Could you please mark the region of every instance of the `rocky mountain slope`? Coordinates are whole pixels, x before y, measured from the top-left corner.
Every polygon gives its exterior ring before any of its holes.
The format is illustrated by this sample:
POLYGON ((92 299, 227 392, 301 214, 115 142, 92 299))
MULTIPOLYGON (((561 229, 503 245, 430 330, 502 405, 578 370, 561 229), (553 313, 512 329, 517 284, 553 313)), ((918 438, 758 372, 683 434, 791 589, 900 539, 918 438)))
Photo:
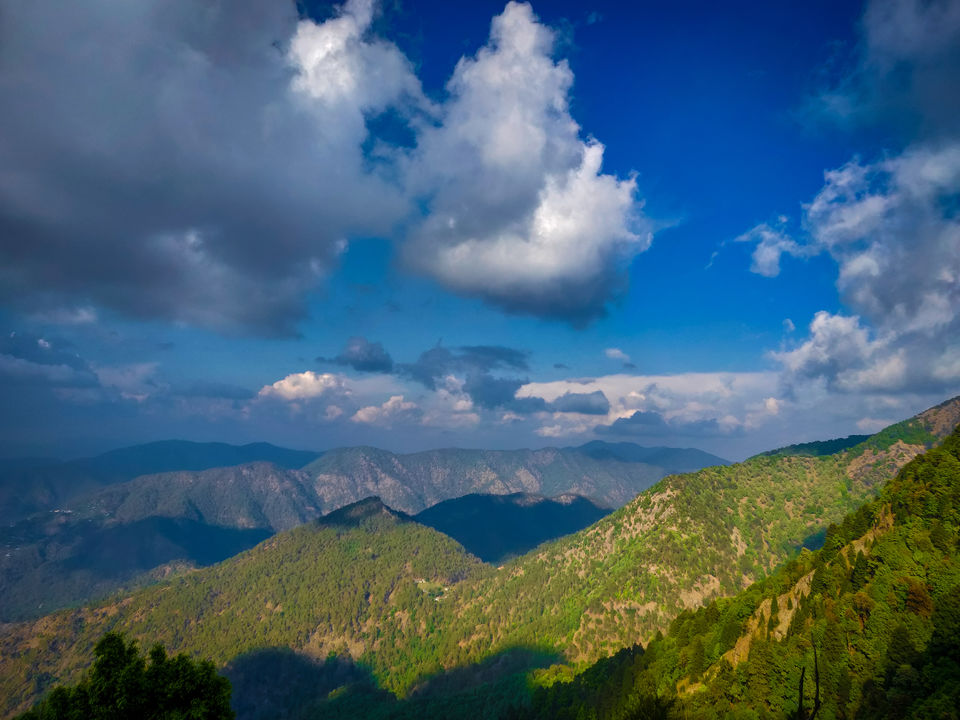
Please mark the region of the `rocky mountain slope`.
POLYGON ((445 449, 402 455, 367 447, 342 448, 329 451, 302 469, 313 477, 325 507, 339 506, 362 497, 377 496, 390 506, 413 514, 444 500, 472 493, 490 494, 531 493, 552 497, 568 493, 581 495, 604 507, 615 508, 624 504, 667 474, 728 463, 720 458, 697 450, 666 448, 645 448, 627 443, 617 444, 595 443, 577 448, 553 448, 509 451, 445 449))
MULTIPOLYGON (((830 524, 874 495, 902 466, 947 435, 960 417, 960 399, 954 399, 839 453, 820 457, 778 455, 666 478, 632 502, 583 531, 541 547, 496 569, 472 559, 451 540, 409 521, 391 520, 405 539, 381 527, 357 535, 349 522, 333 519, 276 536, 236 558, 105 605, 55 614, 33 622, 6 626, 0 634, 0 695, 11 698, 7 711, 30 702, 50 681, 73 677, 88 662, 93 640, 108 629, 122 629, 149 642, 159 640, 173 650, 187 649, 226 663, 249 648, 286 647, 307 658, 334 654, 367 669, 375 686, 415 699, 430 688, 455 688, 472 694, 453 705, 449 716, 468 717, 494 697, 510 699, 503 685, 484 695, 496 678, 520 677, 511 687, 522 696, 524 669, 559 661, 577 668, 669 629, 674 616, 717 598, 732 595, 769 573, 805 543, 816 544, 830 524), (311 538, 322 538, 322 548, 313 546, 311 538)), ((402 518, 374 503, 372 515, 402 518)))
POLYGON ((239 446, 222 443, 198 443, 176 440, 168 440, 114 450, 94 457, 63 462, 35 461, 9 461, 0 463, 0 525, 8 525, 38 512, 61 508, 76 498, 111 484, 124 482, 142 475, 176 471, 196 471, 253 462, 270 462, 285 468, 301 467, 315 459, 319 453, 282 448, 265 443, 255 443, 239 446))

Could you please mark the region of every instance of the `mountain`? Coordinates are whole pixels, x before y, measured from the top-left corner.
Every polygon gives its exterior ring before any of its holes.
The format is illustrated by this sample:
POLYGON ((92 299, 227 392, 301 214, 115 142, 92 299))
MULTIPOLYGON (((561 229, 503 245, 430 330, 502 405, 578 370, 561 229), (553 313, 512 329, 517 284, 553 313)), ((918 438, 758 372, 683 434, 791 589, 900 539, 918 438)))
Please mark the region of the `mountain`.
POLYGON ((834 454, 860 444, 868 439, 870 435, 850 435, 850 436, 823 441, 818 441, 796 444, 759 454, 764 456, 783 455, 801 455, 818 456, 834 454))
POLYGON ((89 650, 103 631, 121 629, 144 642, 160 641, 172 650, 199 653, 223 665, 255 650, 290 649, 307 662, 336 655, 363 670, 367 688, 312 699, 292 698, 295 707, 322 705, 326 715, 378 717, 442 706, 447 717, 493 717, 507 704, 527 696, 527 670, 558 664, 550 676, 556 678, 669 630, 674 619, 718 598, 737 594, 807 546, 822 544, 827 527, 869 499, 904 465, 948 434, 960 413, 958 397, 837 454, 820 457, 776 455, 669 477, 585 530, 541 546, 497 569, 473 559, 454 541, 370 500, 369 510, 342 512, 324 525, 310 524, 279 535, 232 559, 91 608, 63 612, 0 629, 0 697, 10 698, 6 712, 30 703, 49 683, 73 679, 89 662, 89 650), (405 699, 384 703, 383 689, 405 699))
POLYGON ((633 717, 644 707, 647 717, 792 717, 802 700, 810 710, 819 695, 821 717, 955 718, 960 704, 960 438, 959 428, 939 447, 911 460, 876 498, 828 529, 825 547, 814 553, 806 552, 740 594, 682 614, 672 622, 668 633, 643 648, 635 646, 599 663, 566 682, 553 683, 547 672, 539 677, 546 686, 536 692, 532 708, 516 715, 532 719, 569 720, 590 716, 600 720, 633 717))
MULTIPOLYGON (((586 487, 608 497, 632 496, 666 472, 659 466, 616 458, 591 458, 578 449, 508 452, 456 450, 400 455, 370 448, 331 450, 325 462, 314 461, 301 471, 262 461, 209 469, 142 474, 131 481, 115 482, 64 501, 56 510, 34 514, 0 530, 0 546, 7 550, 0 558, 0 621, 22 620, 63 607, 88 603, 127 585, 149 581, 169 572, 169 566, 181 569, 223 560, 227 555, 203 552, 211 537, 221 538, 214 546, 236 552, 247 549, 270 533, 285 530, 382 490, 400 511, 424 510, 422 498, 446 500, 468 487, 478 486, 503 493, 520 486, 537 487, 544 485, 565 492, 572 487, 586 487), (102 568, 85 549, 99 539, 122 536, 128 539, 118 567, 102 568), (156 529, 161 535, 134 537, 134 532, 148 533, 156 529), (158 519, 185 521, 174 525, 158 519)), ((240 447, 172 441, 121 450, 68 465, 74 471, 82 467, 105 482, 153 467, 178 463, 194 466, 266 455, 290 465, 317 456, 261 444, 240 447)), ((506 552, 516 553, 589 524, 605 513, 586 501, 527 510, 527 518, 502 516, 506 508, 494 501, 474 508, 476 528, 514 528, 512 536, 488 536, 489 548, 482 548, 480 532, 462 536, 481 556, 501 559, 506 552), (491 513, 485 520, 476 514, 483 509, 491 513)), ((678 467, 695 460, 720 460, 697 451, 677 450, 675 459, 678 467)), ((653 448, 646 455, 666 464, 675 452, 668 448, 653 448)), ((649 449, 624 443, 616 447, 622 455, 641 455, 649 449)), ((442 523, 443 509, 429 516, 442 523)))
POLYGON ((532 493, 552 497, 569 493, 581 495, 604 507, 619 507, 666 475, 727 462, 717 457, 696 450, 664 448, 645 448, 627 443, 617 444, 596 443, 578 448, 553 448, 509 451, 444 449, 408 454, 396 454, 368 447, 332 449, 302 469, 314 477, 325 507, 338 506, 365 496, 379 496, 390 506, 411 513, 417 513, 441 501, 473 493, 488 494, 532 493))
POLYGON ((321 515, 308 475, 263 462, 224 468, 145 475, 128 482, 115 484, 70 502, 71 508, 35 514, 0 531, 0 622, 25 619, 64 607, 82 604, 111 593, 124 586, 155 580, 173 569, 209 565, 246 550, 277 531, 289 529, 321 515))
POLYGON ((413 517, 417 522, 433 528, 457 540, 470 552, 486 562, 497 563, 521 554, 545 542, 583 529, 609 513, 586 498, 569 494, 551 498, 525 493, 515 493, 507 495, 490 495, 472 494, 439 503, 413 517))
MULTIPOLYGON (((456 542, 371 498, 341 509, 321 519, 277 535, 231 559, 96 608, 64 611, 32 623, 5 626, 0 637, 0 698, 4 699, 3 713, 27 707, 54 679, 74 681, 80 677, 81 661, 106 629, 124 630, 131 636, 161 642, 171 649, 206 648, 204 653, 219 665, 264 648, 296 646, 309 657, 324 659, 331 653, 358 657, 362 647, 347 639, 360 632, 373 632, 379 637, 384 667, 397 662, 392 648, 415 648, 436 608, 444 601, 447 588, 483 566, 456 542), (392 620, 389 632, 377 630, 388 616, 392 620)), ((420 667, 405 660, 398 672, 408 683, 419 675, 420 667)))
POLYGON ((106 485, 127 481, 141 475, 175 471, 195 471, 254 462, 270 462, 285 468, 298 468, 316 459, 320 453, 282 448, 265 443, 256 443, 239 446, 222 443, 198 443, 176 440, 168 440, 114 450, 94 457, 62 462, 13 462, 0 465, 0 524, 9 524, 37 512, 55 509, 80 495, 92 492, 106 485))
POLYGON ((663 467, 671 473, 690 472, 714 465, 729 465, 730 462, 712 454, 693 448, 675 448, 659 446, 646 447, 627 442, 612 443, 596 440, 579 446, 565 449, 580 452, 596 459, 614 459, 626 462, 639 462, 663 467))

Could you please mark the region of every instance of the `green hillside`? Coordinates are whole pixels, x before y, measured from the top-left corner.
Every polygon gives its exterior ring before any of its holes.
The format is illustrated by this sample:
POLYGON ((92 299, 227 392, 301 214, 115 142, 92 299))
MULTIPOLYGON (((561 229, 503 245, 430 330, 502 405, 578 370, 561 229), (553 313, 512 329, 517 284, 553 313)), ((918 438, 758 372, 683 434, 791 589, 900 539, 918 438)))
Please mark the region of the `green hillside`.
POLYGON ((373 637, 381 673, 393 667, 397 684, 409 684, 424 670, 414 662, 422 637, 429 633, 446 588, 477 570, 481 564, 451 539, 385 508, 378 500, 366 500, 338 511, 318 523, 310 523, 276 536, 231 560, 96 608, 61 612, 32 623, 5 627, 0 642, 0 697, 5 699, 4 713, 24 708, 55 681, 76 681, 98 638, 109 630, 121 630, 149 645, 156 641, 178 651, 188 650, 222 665, 244 653, 271 647, 294 647, 317 659, 339 654, 358 657, 364 653, 359 637, 373 637), (404 647, 402 663, 395 654, 404 647))
MULTIPOLYGON (((677 616, 665 637, 660 636, 644 649, 634 647, 602 661, 569 682, 559 682, 536 692, 532 709, 518 713, 522 718, 560 720, 588 717, 600 720, 637 717, 716 718, 789 718, 800 706, 801 671, 805 677, 803 702, 810 712, 819 694, 821 718, 958 718, 960 709, 960 430, 956 430, 941 446, 913 460, 873 500, 828 529, 825 546, 815 553, 806 552, 741 594, 677 616)), ((555 673, 543 673, 539 680, 547 685, 555 673)))
MULTIPOLYGON (((451 449, 404 455, 363 447, 334 450, 300 470, 260 461, 209 469, 208 463, 268 455, 285 464, 313 460, 317 455, 261 444, 237 446, 169 441, 119 450, 95 458, 61 465, 61 470, 83 468, 110 485, 65 500, 54 510, 39 512, 0 528, 0 622, 30 619, 58 609, 92 602, 120 589, 148 583, 177 570, 214 563, 250 547, 272 532, 287 530, 337 508, 382 493, 388 506, 411 512, 479 489, 497 495, 543 487, 555 495, 582 489, 609 503, 622 504, 665 474, 666 468, 645 461, 655 460, 669 467, 697 467, 723 460, 699 451, 667 448, 645 448, 628 443, 545 450, 485 451, 451 449), (115 561, 104 566, 88 549, 109 544, 113 537, 115 561), (154 473, 115 483, 133 472, 166 466, 207 468, 154 473)), ((522 542, 501 544, 501 554, 527 550, 542 541, 583 527, 605 514, 599 510, 577 522, 558 525, 559 531, 534 532, 522 542)), ((491 515, 479 523, 496 522, 491 515)))
POLYGON ((830 457, 769 456, 668 478, 586 530, 536 549, 498 569, 479 563, 449 538, 389 512, 377 502, 338 512, 320 523, 275 536, 241 556, 97 608, 61 613, 3 629, 0 634, 0 696, 11 698, 7 712, 34 699, 53 681, 74 677, 88 663, 93 640, 107 630, 121 629, 145 643, 158 642, 210 658, 224 666, 242 653, 289 648, 307 659, 339 656, 361 670, 368 689, 353 701, 381 706, 380 688, 408 698, 401 708, 469 691, 452 705, 448 716, 475 717, 475 709, 524 695, 524 671, 557 661, 578 668, 668 629, 675 615, 732 594, 770 573, 805 544, 819 543, 829 524, 874 496, 880 485, 926 448, 905 440, 936 438, 955 420, 959 399, 930 410, 899 427, 897 431, 830 457), (360 521, 337 519, 341 512, 360 512, 360 521))

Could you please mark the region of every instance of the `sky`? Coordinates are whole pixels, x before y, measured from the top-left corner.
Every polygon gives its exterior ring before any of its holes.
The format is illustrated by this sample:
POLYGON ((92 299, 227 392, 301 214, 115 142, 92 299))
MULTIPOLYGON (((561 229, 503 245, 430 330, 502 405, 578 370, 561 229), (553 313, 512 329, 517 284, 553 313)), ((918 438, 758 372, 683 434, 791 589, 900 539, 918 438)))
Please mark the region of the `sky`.
POLYGON ((318 450, 362 443, 402 452, 449 446, 501 448, 567 446, 596 439, 703 448, 733 460, 790 443, 872 432, 960 393, 960 0, 890 0, 757 3, 484 2, 214 0, 0 2, 0 456, 76 457, 158 438, 258 442, 318 450))

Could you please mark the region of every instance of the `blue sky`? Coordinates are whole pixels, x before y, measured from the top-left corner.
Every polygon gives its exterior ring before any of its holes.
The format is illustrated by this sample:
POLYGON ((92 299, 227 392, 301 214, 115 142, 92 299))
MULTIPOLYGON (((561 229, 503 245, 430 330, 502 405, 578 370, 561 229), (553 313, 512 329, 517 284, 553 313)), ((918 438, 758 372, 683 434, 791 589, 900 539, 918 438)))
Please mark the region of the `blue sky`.
POLYGON ((408 451, 440 446, 519 447, 578 444, 595 438, 700 447, 733 459, 790 442, 872 431, 960 392, 960 86, 960 3, 951 0, 775 3, 392 3, 162 2, 51 2, 6 6, 0 57, 0 394, 0 455, 76 455, 164 437, 268 442, 317 449, 358 443, 408 451))

